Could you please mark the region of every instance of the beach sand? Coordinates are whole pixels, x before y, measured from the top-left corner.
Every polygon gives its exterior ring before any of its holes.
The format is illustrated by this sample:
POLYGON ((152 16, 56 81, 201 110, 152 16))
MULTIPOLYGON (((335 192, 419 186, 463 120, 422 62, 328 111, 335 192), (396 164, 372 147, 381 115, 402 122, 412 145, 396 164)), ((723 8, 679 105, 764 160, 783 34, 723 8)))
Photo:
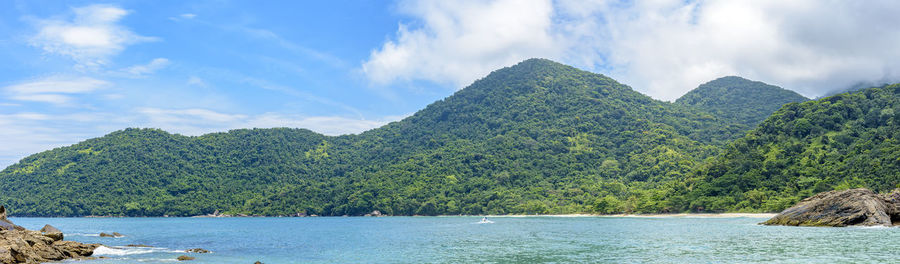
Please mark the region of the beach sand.
POLYGON ((637 218, 735 218, 739 217, 754 218, 769 218, 774 217, 777 213, 680 213, 676 214, 624 214, 604 215, 582 214, 569 214, 547 215, 486 215, 485 217, 501 218, 502 217, 614 217, 637 218))

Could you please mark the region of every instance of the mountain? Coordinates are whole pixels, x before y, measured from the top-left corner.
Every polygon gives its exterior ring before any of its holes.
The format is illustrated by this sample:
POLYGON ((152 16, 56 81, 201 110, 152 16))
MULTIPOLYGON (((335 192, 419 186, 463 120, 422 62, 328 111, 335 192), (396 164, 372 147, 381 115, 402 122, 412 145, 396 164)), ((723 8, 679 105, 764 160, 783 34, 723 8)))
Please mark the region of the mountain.
POLYGON ((722 118, 694 106, 655 100, 607 77, 543 59, 532 59, 495 71, 449 97, 431 104, 408 118, 361 134, 330 137, 302 129, 246 129, 189 137, 154 129, 126 129, 98 138, 32 155, 0 172, 0 204, 8 204, 14 215, 29 216, 125 215, 130 216, 186 216, 220 212, 262 215, 316 214, 321 215, 362 215, 376 210, 389 215, 662 212, 688 209, 686 177, 705 160, 719 154, 726 143, 746 133, 734 119, 722 118))
POLYGON ((729 76, 717 79, 701 85, 676 100, 675 104, 694 106, 710 112, 720 118, 734 121, 744 126, 741 130, 750 130, 785 104, 795 102, 802 102, 810 100, 795 92, 761 82, 748 80, 740 77, 729 76))
POLYGON ((900 99, 900 83, 831 96, 814 101, 787 104, 772 115, 744 137, 727 146, 725 152, 700 168, 689 199, 694 200, 690 207, 721 211, 774 211, 786 208, 801 199, 822 191, 863 187, 883 192, 900 186, 900 99))

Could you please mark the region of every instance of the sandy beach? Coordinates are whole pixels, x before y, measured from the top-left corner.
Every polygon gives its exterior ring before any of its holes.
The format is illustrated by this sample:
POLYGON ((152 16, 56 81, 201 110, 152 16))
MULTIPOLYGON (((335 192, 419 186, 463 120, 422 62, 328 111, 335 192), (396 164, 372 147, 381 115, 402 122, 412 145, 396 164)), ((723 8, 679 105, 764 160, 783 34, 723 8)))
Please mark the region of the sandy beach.
POLYGON ((616 217, 639 218, 734 218, 738 217, 755 218, 769 218, 774 217, 777 213, 679 213, 677 214, 620 214, 606 215, 584 214, 562 214, 540 215, 487 215, 484 217, 491 217, 495 218, 506 217, 616 217))

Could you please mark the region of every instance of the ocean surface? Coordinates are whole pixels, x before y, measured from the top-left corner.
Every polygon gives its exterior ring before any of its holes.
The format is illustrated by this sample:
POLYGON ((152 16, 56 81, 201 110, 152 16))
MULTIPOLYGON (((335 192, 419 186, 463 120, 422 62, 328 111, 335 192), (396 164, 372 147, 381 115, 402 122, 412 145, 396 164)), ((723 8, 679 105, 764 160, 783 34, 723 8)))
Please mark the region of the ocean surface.
POLYGON ((95 256, 105 256, 109 258, 76 263, 172 263, 179 255, 189 255, 197 258, 189 263, 321 263, 616 263, 888 263, 900 261, 900 228, 884 228, 773 227, 756 225, 764 218, 626 218, 604 217, 501 217, 489 218, 494 223, 480 224, 481 217, 319 217, 315 218, 11 218, 16 224, 35 230, 48 223, 64 231, 66 240, 109 245, 95 251, 95 256), (98 237, 99 232, 118 232, 127 236, 119 238, 98 237), (184 253, 189 248, 203 248, 213 252, 208 254, 184 253), (154 248, 127 248, 126 244, 146 244, 154 248))

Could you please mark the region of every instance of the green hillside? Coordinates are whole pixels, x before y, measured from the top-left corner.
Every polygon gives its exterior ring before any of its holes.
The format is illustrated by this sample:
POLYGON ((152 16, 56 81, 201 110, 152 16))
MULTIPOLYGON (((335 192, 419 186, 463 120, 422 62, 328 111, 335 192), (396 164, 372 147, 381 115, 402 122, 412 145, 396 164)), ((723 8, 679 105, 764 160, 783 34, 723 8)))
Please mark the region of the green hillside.
POLYGON ((737 140, 728 146, 726 152, 700 168, 696 185, 690 196, 694 199, 691 207, 709 210, 752 211, 774 211, 782 209, 801 199, 822 191, 860 187, 865 187, 884 192, 900 185, 900 96, 900 83, 882 87, 835 95, 815 101, 788 104, 776 112, 745 137, 737 140))
POLYGON ((810 100, 795 92, 771 85, 734 76, 730 76, 717 79, 701 85, 676 100, 676 104, 686 105, 698 107, 715 115, 720 118, 732 120, 745 126, 744 130, 752 129, 775 111, 785 104, 795 102, 802 102, 810 100))
POLYGON ((655 100, 609 78, 543 59, 533 59, 496 71, 451 96, 430 105, 410 117, 361 134, 332 137, 301 129, 244 129, 189 138, 153 129, 128 129, 77 144, 32 155, 0 172, 0 204, 7 204, 15 216, 78 216, 82 215, 185 216, 210 213, 214 211, 261 215, 289 215, 299 213, 326 215, 361 215, 376 210, 393 215, 659 212, 687 211, 696 199, 691 198, 697 167, 721 153, 723 146, 746 133, 746 126, 733 118, 707 112, 693 104, 669 103, 655 100))

